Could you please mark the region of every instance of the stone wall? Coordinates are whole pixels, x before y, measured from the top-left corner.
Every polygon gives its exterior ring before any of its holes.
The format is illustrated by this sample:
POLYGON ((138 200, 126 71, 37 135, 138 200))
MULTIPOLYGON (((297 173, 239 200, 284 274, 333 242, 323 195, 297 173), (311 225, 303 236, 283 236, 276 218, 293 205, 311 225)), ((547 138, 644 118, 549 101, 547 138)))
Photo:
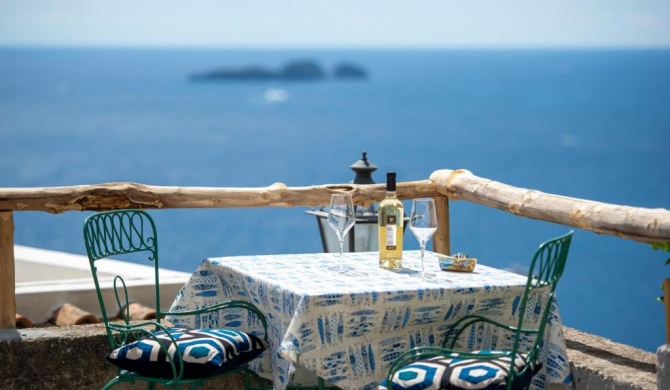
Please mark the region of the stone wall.
MULTIPOLYGON (((110 350, 103 324, 66 327, 54 327, 11 330, 0 330, 0 390, 100 389, 116 375, 115 368, 103 358, 110 350)), ((243 388, 241 376, 232 375, 212 382, 202 389, 209 390, 237 390, 243 388)), ((125 384, 114 387, 114 390, 145 389, 146 383, 138 383, 134 385, 125 384)), ((163 388, 157 385, 157 389, 163 388)))
MULTIPOLYGON (((103 358, 109 349, 103 325, 96 324, 65 327, 36 328, 0 331, 0 390, 101 389, 108 380, 115 376, 115 369, 103 358)), ((599 337, 569 328, 564 328, 568 353, 573 370, 577 390, 656 390, 656 355, 599 337)), ((237 376, 230 376, 211 383, 204 389, 235 390, 243 388, 241 378, 237 376)), ((114 390, 146 388, 140 385, 130 386, 117 386, 114 390)))
POLYGON ((586 333, 570 328, 564 327, 564 332, 573 374, 577 389, 628 390, 657 390, 656 358, 655 354, 612 341, 598 336, 586 333))

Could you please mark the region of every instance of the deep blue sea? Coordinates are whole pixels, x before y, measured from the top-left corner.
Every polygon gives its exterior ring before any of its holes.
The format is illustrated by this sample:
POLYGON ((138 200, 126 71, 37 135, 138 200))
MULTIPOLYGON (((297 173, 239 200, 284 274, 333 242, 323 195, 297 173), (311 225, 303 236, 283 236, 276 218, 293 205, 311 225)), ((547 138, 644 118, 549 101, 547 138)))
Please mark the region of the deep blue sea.
MULTIPOLYGON (((298 50, 38 49, 0 48, 0 187, 62 186, 122 181, 171 186, 262 187, 281 182, 293 187, 348 182, 354 177, 350 167, 364 151, 379 168, 372 178, 383 183, 386 170, 398 171, 398 181, 424 180, 436 169, 468 169, 475 175, 520 187, 616 204, 670 209, 670 50, 487 51, 471 50, 412 51, 390 50, 298 50), (188 75, 217 68, 256 65, 278 68, 291 59, 316 59, 327 71, 343 60, 363 65, 372 75, 367 81, 276 82, 189 82, 188 75)), ((576 229, 565 275, 558 288, 563 324, 652 351, 665 342, 663 306, 656 301, 663 278, 670 276, 665 260, 670 254, 652 250, 651 246, 576 229)), ((308 208, 196 209, 151 211, 159 227, 162 266, 189 272, 205 257, 246 254, 316 252, 322 249, 315 221, 303 212, 308 208)), ((482 264, 523 270, 539 243, 568 231, 568 227, 517 217, 505 212, 461 201, 451 202, 452 249, 478 257, 482 264)), ((81 227, 85 211, 53 215, 41 212, 15 212, 15 243, 84 254, 81 227)), ((414 238, 406 235, 406 248, 418 248, 414 238)))

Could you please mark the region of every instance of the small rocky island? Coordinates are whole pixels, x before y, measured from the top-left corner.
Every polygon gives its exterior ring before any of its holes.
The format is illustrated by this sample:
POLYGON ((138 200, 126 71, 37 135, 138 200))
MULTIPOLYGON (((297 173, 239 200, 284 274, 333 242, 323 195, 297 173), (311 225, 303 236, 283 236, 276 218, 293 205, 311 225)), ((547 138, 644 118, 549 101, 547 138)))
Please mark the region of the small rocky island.
POLYGON ((270 69, 258 66, 250 66, 236 69, 228 68, 217 69, 201 73, 192 74, 189 78, 193 81, 239 80, 241 81, 266 80, 309 81, 319 81, 329 79, 343 79, 362 80, 368 78, 368 72, 360 66, 349 62, 339 64, 335 66, 332 72, 328 73, 315 61, 309 60, 295 60, 287 63, 281 68, 277 70, 270 69))

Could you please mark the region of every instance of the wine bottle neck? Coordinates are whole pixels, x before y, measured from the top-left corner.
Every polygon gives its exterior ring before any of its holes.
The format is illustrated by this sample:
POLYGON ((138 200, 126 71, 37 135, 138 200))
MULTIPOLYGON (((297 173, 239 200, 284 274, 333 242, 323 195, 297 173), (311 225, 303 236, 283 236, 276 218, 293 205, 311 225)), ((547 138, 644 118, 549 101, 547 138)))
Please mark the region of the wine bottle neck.
POLYGON ((391 192, 395 193, 396 189, 396 177, 395 172, 388 172, 387 175, 386 187, 387 193, 391 192))

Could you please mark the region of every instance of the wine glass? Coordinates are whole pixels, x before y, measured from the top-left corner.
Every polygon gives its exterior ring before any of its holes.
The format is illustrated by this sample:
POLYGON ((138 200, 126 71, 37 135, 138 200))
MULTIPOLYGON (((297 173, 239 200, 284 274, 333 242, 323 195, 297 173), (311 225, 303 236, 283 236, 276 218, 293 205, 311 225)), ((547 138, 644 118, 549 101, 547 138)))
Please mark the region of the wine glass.
POLYGON ((437 229, 437 216, 436 216, 434 200, 429 198, 421 198, 419 199, 414 199, 413 201, 409 225, 410 229, 419 242, 421 250, 421 272, 414 275, 425 279, 429 279, 435 277, 435 274, 425 272, 424 263, 424 255, 427 242, 433 235, 437 229))
POLYGON ((355 210, 353 204, 351 195, 347 194, 332 194, 330 206, 327 220, 329 225, 335 232, 338 238, 340 250, 339 266, 329 267, 330 270, 338 271, 342 274, 352 274, 353 268, 345 266, 343 262, 343 252, 344 238, 355 223, 355 210))

